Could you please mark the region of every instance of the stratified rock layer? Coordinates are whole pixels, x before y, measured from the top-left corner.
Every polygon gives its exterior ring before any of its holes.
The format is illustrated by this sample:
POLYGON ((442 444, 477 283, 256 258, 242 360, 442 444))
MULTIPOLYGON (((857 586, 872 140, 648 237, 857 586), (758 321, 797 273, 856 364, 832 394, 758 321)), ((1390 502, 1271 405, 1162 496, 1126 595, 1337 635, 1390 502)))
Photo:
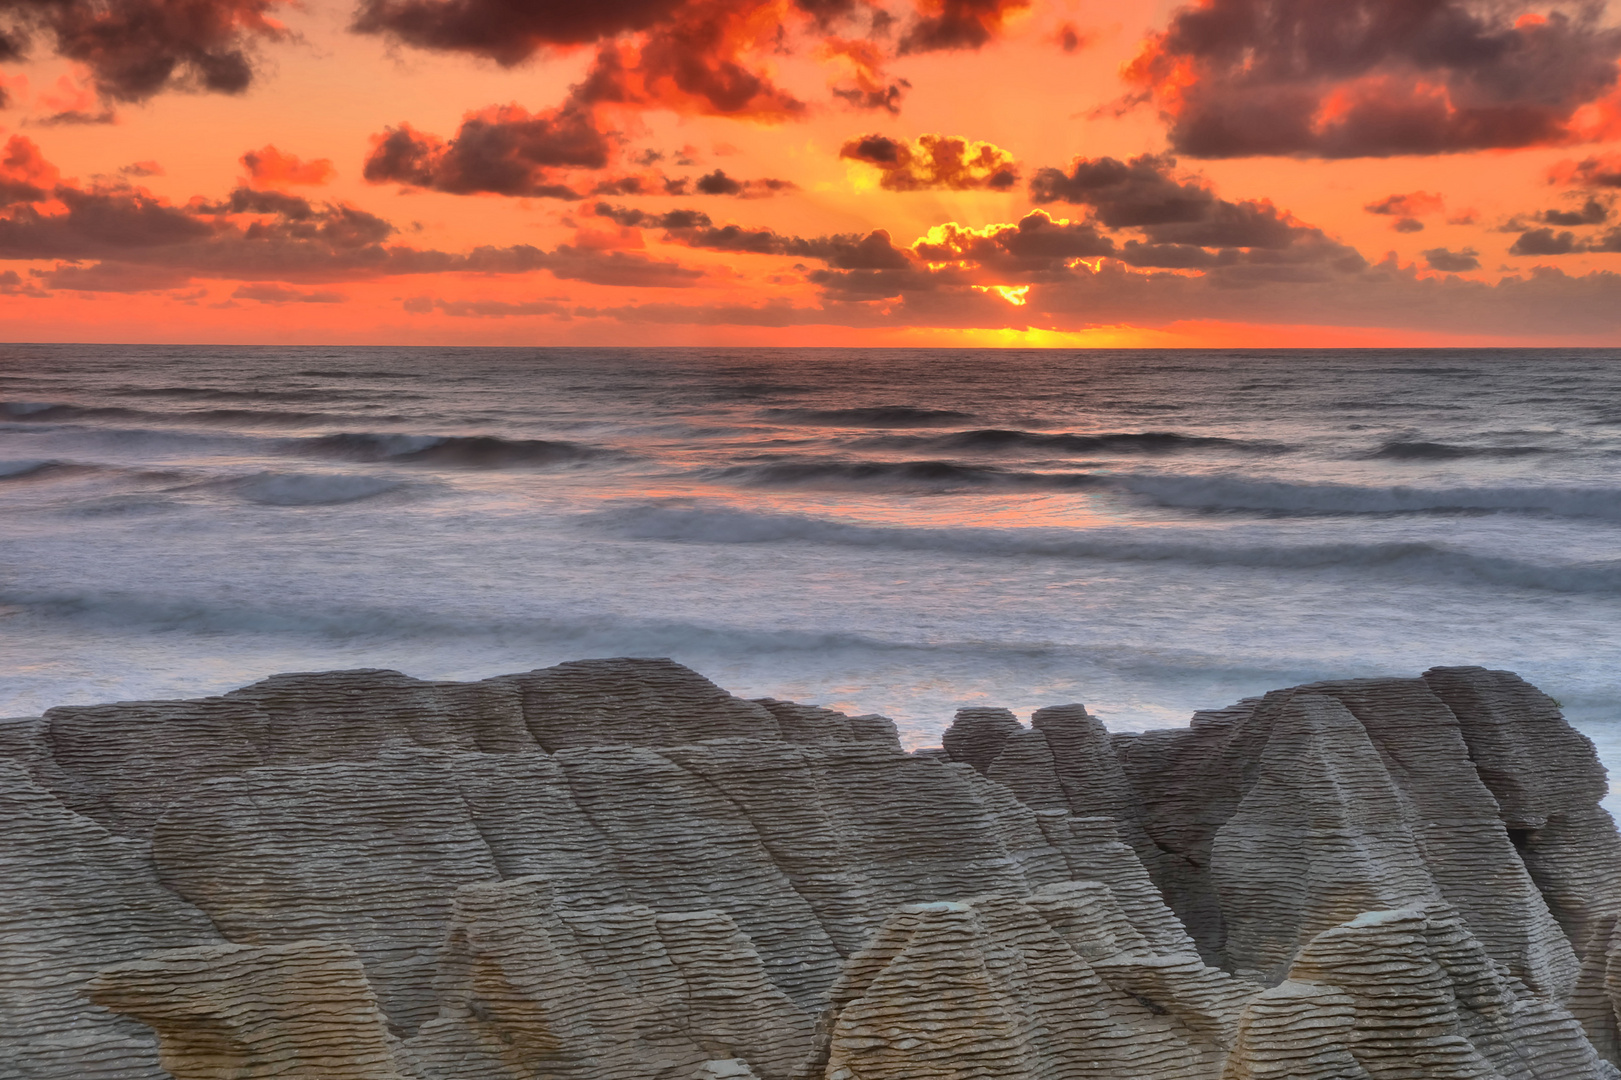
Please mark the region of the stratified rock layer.
POLYGON ((891 722, 771 699, 744 702, 669 660, 591 660, 468 684, 421 682, 387 670, 282 675, 217 698, 54 709, 38 719, 0 723, 0 871, 0 1076, 42 1080, 316 1080, 927 1080, 992 1076, 1026 1080, 1621 1080, 1621 839, 1598 803, 1606 783, 1590 744, 1566 725, 1552 701, 1509 673, 1446 667, 1419 678, 1313 683, 1200 715, 1187 730, 1113 736, 1079 705, 1039 710, 1028 729, 1004 709, 963 709, 937 752, 903 754, 891 722))

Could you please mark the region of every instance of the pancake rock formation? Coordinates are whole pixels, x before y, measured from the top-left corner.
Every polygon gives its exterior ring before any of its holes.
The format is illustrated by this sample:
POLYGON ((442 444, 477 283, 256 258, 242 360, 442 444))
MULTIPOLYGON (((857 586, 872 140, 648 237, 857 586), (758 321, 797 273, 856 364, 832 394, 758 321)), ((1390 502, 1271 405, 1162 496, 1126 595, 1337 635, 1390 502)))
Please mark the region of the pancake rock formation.
POLYGON ((588 660, 461 685, 372 670, 282 675, 215 698, 60 708, 0 725, 0 1078, 23 1080, 1227 1080, 1621 1080, 1621 838, 1600 804, 1607 782, 1592 747, 1536 689, 1508 672, 1439 667, 1419 677, 1311 683, 1197 715, 1188 729, 1112 735, 1079 704, 1039 710, 1028 728, 1004 709, 963 709, 937 749, 904 753, 890 721, 772 699, 744 701, 669 660, 588 660))

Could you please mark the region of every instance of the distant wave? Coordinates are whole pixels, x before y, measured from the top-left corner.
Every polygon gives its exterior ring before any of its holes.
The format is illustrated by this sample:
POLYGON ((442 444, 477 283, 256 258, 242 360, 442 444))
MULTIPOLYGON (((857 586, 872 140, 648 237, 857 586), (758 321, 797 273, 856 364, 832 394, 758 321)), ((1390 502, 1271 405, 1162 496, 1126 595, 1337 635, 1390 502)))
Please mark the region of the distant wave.
POLYGON ((49 475, 75 471, 84 467, 77 467, 67 462, 52 460, 21 460, 17 461, 0 461, 0 482, 42 478, 49 475))
POLYGON ((1134 563, 1177 563, 1200 566, 1262 569, 1385 571, 1563 593, 1621 594, 1621 560, 1562 565, 1545 565, 1504 557, 1471 553, 1427 542, 1304 544, 1227 544, 1216 541, 1143 539, 1128 531, 1084 531, 1049 529, 923 529, 860 525, 807 516, 661 504, 630 504, 582 514, 583 523, 632 539, 729 543, 807 542, 866 548, 999 556, 1027 556, 1134 563))
POLYGON ((958 411, 904 406, 878 406, 827 409, 791 408, 772 408, 764 410, 764 415, 779 422, 834 426, 891 427, 938 427, 951 426, 975 420, 972 414, 958 411))
POLYGON ((299 453, 354 461, 416 463, 461 468, 493 469, 578 462, 615 456, 615 451, 566 441, 507 439, 490 436, 437 436, 402 434, 343 433, 294 441, 287 448, 299 453))
POLYGON ((0 402, 0 418, 28 422, 112 421, 165 424, 184 424, 266 426, 324 424, 350 422, 354 417, 304 410, 223 408, 187 410, 150 410, 119 406, 94 406, 40 402, 13 402, 0 402))
POLYGON ((382 477, 335 474, 262 472, 245 476, 212 481, 198 486, 228 491, 247 501, 270 506, 319 506, 345 504, 372 498, 402 488, 401 480, 382 477))
POLYGON ((1435 460, 1451 460, 1467 458, 1508 458, 1528 456, 1551 452, 1550 448, 1534 446, 1474 447, 1426 441, 1412 441, 1392 440, 1384 443, 1366 456, 1373 459, 1426 461, 1435 460))
POLYGON ((861 440, 856 445, 878 448, 992 452, 1012 450, 1035 450, 1064 453, 1089 453, 1114 452, 1162 454, 1193 450, 1237 450, 1276 452, 1286 449, 1275 443, 1183 434, 1174 432, 1120 432, 1085 435, 1080 434, 1035 432, 1012 429, 976 429, 928 436, 894 435, 876 436, 861 440))
POLYGON ((702 473, 705 478, 754 486, 848 486, 945 489, 988 488, 1078 489, 1096 486, 1099 480, 1090 473, 1048 473, 1019 471, 939 460, 895 461, 816 459, 810 460, 785 460, 717 468, 702 473))
POLYGON ((1402 486, 1363 486, 1337 483, 1303 484, 1216 476, 1133 474, 1110 477, 1112 484, 1164 506, 1200 510, 1322 515, 1457 512, 1506 512, 1621 521, 1621 487, 1485 487, 1429 488, 1402 486))
POLYGON ((0 482, 51 479, 100 475, 139 481, 164 483, 183 479, 187 474, 176 470, 135 469, 54 459, 37 460, 0 461, 0 482))

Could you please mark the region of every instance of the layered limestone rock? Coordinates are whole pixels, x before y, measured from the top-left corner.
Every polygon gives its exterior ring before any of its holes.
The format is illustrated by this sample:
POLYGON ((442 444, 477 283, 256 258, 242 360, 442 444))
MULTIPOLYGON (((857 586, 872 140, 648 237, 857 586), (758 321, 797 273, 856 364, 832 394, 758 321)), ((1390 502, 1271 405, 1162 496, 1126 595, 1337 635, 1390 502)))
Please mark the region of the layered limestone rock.
POLYGON ((101 968, 163 949, 220 943, 221 936, 203 913, 163 887, 142 848, 63 806, 14 762, 0 760, 0 917, 0 1076, 30 1080, 158 1080, 166 1075, 158 1061, 156 1037, 147 1025, 116 1014, 84 997, 83 986, 101 968))
POLYGON ((347 947, 319 940, 272 947, 228 945, 164 951, 101 971, 85 988, 89 999, 148 1024, 160 1035, 162 1064, 176 1080, 258 1080, 278 1077, 287 1080, 407 1080, 397 1067, 383 1019, 356 953, 347 947))
MULTIPOLYGON (((1424 678, 1351 680, 1291 688, 1196 717, 1188 729, 1105 737, 1079 706, 1043 711, 1029 730, 998 726, 994 753, 982 768, 1035 806, 1110 812, 1207 960, 1265 979, 1279 979, 1299 947, 1315 933, 1361 911, 1443 901, 1454 906, 1494 959, 1539 992, 1566 1001, 1575 989, 1580 964, 1572 943, 1582 944, 1593 912, 1614 910, 1621 843, 1598 801, 1605 788, 1589 743, 1566 724, 1547 699, 1511 675, 1475 669, 1437 669, 1424 678), (1510 782, 1521 743, 1534 744, 1533 763, 1522 778, 1510 782), (1571 791, 1555 791, 1554 775, 1572 772, 1571 791), (1507 800, 1502 806, 1482 776, 1493 777, 1507 800), (1460 704, 1455 714, 1441 692, 1460 704)), ((963 743, 948 731, 947 754, 963 743)))
POLYGON ((815 1051, 801 1075, 832 1080, 903 1080, 987 1076, 1019 1080, 1072 1080, 1148 1076, 1191 1080, 1215 1075, 1232 1044, 1241 1007, 1255 989, 1203 965, 1193 954, 1156 955, 1100 883, 1023 897, 996 896, 907 906, 887 921, 867 948, 852 958, 831 996, 815 1051))
POLYGON ((448 941, 440 953, 436 984, 441 1000, 440 1012, 402 1050, 422 1080, 452 1080, 468 1076, 525 1080, 539 1072, 556 1079, 611 1077, 636 1080, 693 1075, 707 1066, 712 1074, 786 1079, 805 1054, 813 1021, 771 982, 749 940, 723 912, 658 913, 640 906, 562 909, 546 881, 532 877, 459 889, 448 941), (734 1073, 716 1072, 724 1062, 735 1062, 734 1073))
POLYGON ((1601 808, 1603 769, 1547 698, 1510 674, 1470 668, 1291 688, 1198 716, 1188 730, 1112 736, 1079 705, 1040 710, 1027 729, 1004 709, 963 709, 938 752, 904 754, 889 721, 771 699, 744 701, 669 660, 592 660, 466 684, 424 682, 383 670, 283 676, 210 699, 66 708, 0 726, 0 1038, 0 1076, 31 1080, 216 1080, 219 1076, 384 1080, 872 1080, 972 1077, 1216 1080, 1621 1080, 1605 1059, 1621 1054, 1621 841, 1601 808))

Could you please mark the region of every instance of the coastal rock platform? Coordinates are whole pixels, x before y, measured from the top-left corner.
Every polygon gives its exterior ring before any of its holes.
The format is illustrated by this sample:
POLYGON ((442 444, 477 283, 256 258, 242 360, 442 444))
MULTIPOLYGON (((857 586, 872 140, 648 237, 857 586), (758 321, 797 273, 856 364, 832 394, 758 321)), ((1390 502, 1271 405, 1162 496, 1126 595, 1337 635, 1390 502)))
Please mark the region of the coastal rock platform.
POLYGON ((215 698, 58 708, 0 726, 0 1078, 27 1080, 1308 1080, 1621 1080, 1621 837, 1600 804, 1608 784, 1592 747, 1545 695, 1511 673, 1464 667, 1294 687, 1195 716, 1188 729, 1112 734, 1077 704, 1039 710, 1028 728, 1003 709, 962 709, 938 748, 905 753, 890 721, 776 700, 743 701, 668 659, 586 660, 474 683, 425 682, 380 670, 281 675, 215 698))

